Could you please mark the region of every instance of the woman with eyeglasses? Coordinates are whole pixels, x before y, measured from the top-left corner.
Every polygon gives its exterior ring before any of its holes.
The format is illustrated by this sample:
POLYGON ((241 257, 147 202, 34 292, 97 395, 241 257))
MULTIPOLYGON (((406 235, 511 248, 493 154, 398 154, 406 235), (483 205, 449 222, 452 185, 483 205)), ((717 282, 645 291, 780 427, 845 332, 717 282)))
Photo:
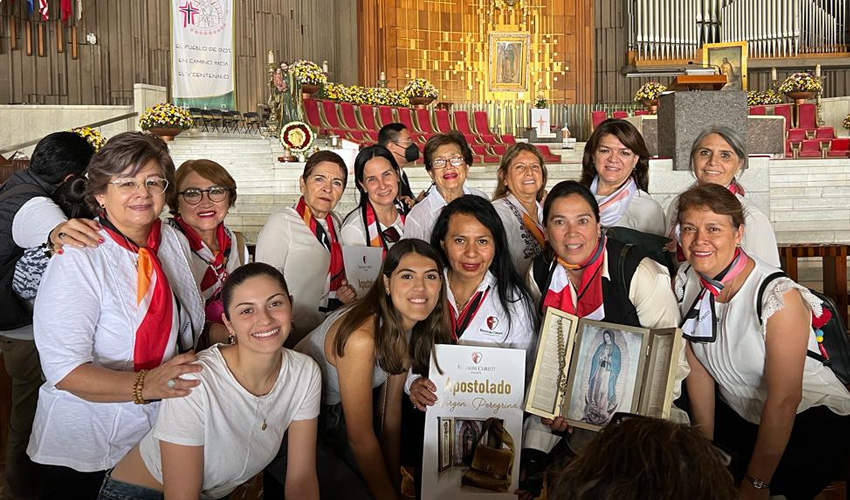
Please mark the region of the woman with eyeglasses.
POLYGON ((99 217, 101 245, 80 249, 69 247, 49 262, 34 304, 34 334, 46 383, 41 386, 28 454, 41 468, 39 498, 68 498, 71 491, 76 498, 96 498, 106 471, 115 465, 149 431, 156 418, 159 400, 187 396, 198 382, 181 379, 181 375, 199 371, 192 350, 203 326, 205 308, 189 264, 191 253, 180 233, 159 219, 174 178, 174 166, 165 144, 155 136, 133 132, 115 135, 92 159, 87 170, 86 200, 99 217))
POLYGON ((356 294, 353 288, 346 280, 341 246, 339 218, 333 211, 341 198, 347 184, 348 170, 342 158, 332 151, 319 151, 308 157, 300 180, 301 198, 292 206, 271 214, 258 236, 255 260, 277 267, 284 275, 292 293, 293 323, 295 330, 287 341, 287 347, 295 345, 302 338, 322 323, 328 314, 342 306, 355 300, 356 294))
POLYGON ((432 136, 426 143, 424 149, 424 162, 426 170, 433 181, 423 200, 413 207, 406 220, 404 238, 415 238, 430 241, 434 225, 441 211, 448 203, 465 194, 472 194, 489 199, 483 192, 466 186, 465 183, 473 158, 472 152, 463 136, 455 132, 432 136))
POLYGON ((399 190, 399 168, 392 153, 385 146, 376 145, 361 149, 355 160, 354 170, 356 186, 360 194, 359 205, 346 216, 341 229, 342 245, 365 246, 382 248, 385 256, 389 248, 398 241, 403 233, 406 217, 400 202, 397 198, 399 190))
POLYGON ((193 256, 190 262, 193 272, 205 302, 205 325, 200 344, 206 346, 227 341, 229 336, 222 320, 221 288, 227 276, 240 266, 248 263, 248 252, 242 235, 225 227, 224 222, 229 210, 236 201, 236 183, 228 172, 219 164, 210 160, 201 159, 185 161, 177 170, 175 177, 176 189, 168 199, 169 208, 174 217, 167 222, 182 234, 187 240, 193 256))

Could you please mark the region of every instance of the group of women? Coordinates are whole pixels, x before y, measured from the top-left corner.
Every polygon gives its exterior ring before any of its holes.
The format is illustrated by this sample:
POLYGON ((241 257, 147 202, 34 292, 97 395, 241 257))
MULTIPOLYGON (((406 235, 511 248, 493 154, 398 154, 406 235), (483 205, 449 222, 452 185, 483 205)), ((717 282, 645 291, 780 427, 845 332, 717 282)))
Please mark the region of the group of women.
MULTIPOLYGON (((829 481, 850 450, 850 394, 828 367, 805 355, 818 347, 810 322, 823 308, 807 291, 784 277, 768 285, 761 317, 756 312, 759 284, 773 271, 776 248, 764 243, 770 222, 746 199, 738 179, 747 162, 741 139, 727 128, 709 128, 694 144, 691 159, 697 183, 674 200, 669 221, 648 193, 649 154, 639 133, 625 121, 609 120, 599 126, 586 145, 581 181, 562 181, 546 192, 547 171, 540 153, 529 144, 516 144, 503 156, 493 199, 465 185, 473 154, 461 135, 436 135, 424 145, 425 167, 434 183, 412 211, 398 201, 400 172, 394 156, 381 145, 362 149, 353 166, 360 204, 341 221, 334 212, 347 184, 348 168, 335 153, 323 151, 308 157, 300 183, 302 197, 290 208, 270 216, 258 239, 255 263, 249 264, 241 237, 223 225, 237 186, 223 168, 208 160, 187 161, 176 172, 164 144, 149 136, 130 132, 111 139, 88 166, 86 195, 102 227, 99 247, 70 250, 50 261, 35 302, 35 335, 45 375, 28 454, 46 470, 44 498, 58 498, 71 487, 89 498, 221 498, 265 468, 267 493, 274 490, 272 479, 291 498, 398 498, 401 464, 420 465, 421 451, 403 456, 421 438, 422 412, 437 401, 436 389, 427 374, 433 345, 453 343, 524 349, 531 371, 538 320, 549 306, 589 319, 643 327, 682 327, 687 340, 676 378, 686 381, 691 421, 708 437, 732 449, 739 462, 734 475, 745 498, 765 498, 768 492, 810 499, 829 481), (344 244, 382 248, 384 259, 378 280, 361 298, 346 281, 342 256, 344 244), (682 263, 673 287, 668 270, 639 249, 618 239, 611 226, 672 238, 682 263), (158 217, 167 201, 174 216, 165 224, 158 217), (829 458, 822 449, 817 434, 830 437, 829 458)), ((566 421, 529 418, 523 435, 525 478, 532 477, 531 459, 552 452, 567 428, 566 421)), ((540 486, 525 480, 519 493, 530 498, 540 486)))

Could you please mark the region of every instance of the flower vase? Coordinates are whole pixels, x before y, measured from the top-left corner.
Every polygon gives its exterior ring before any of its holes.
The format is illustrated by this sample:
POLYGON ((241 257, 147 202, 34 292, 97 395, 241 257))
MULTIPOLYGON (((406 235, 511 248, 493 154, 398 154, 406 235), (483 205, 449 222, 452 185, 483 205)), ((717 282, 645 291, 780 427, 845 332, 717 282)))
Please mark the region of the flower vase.
POLYGON ((319 85, 312 84, 308 84, 304 83, 305 84, 301 84, 302 99, 307 99, 311 98, 312 94, 316 93, 320 89, 319 85))
POLYGON ((182 131, 182 129, 173 127, 153 128, 149 129, 149 132, 160 137, 164 142, 170 142, 174 140, 175 136, 179 135, 182 131))
POLYGON ((434 101, 434 98, 424 97, 411 97, 409 100, 411 104, 415 106, 418 109, 425 109, 427 105, 434 101))
POLYGON ((652 115, 656 115, 658 108, 659 104, 657 99, 653 99, 651 100, 643 100, 643 104, 646 110, 652 115))
POLYGON ((815 93, 806 91, 795 91, 793 92, 788 92, 785 94, 788 98, 793 100, 796 106, 804 103, 808 100, 814 97, 815 93))

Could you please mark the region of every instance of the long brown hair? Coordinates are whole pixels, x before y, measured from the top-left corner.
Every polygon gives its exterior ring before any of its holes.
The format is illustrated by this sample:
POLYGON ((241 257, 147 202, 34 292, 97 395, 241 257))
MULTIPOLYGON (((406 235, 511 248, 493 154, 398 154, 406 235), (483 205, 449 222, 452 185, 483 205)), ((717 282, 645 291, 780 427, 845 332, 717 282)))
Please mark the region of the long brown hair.
POLYGON ((421 255, 434 261, 436 269, 440 272, 441 288, 436 306, 428 317, 414 326, 408 343, 405 332, 402 327, 402 320, 380 277, 363 298, 357 301, 345 315, 338 328, 334 341, 334 350, 337 356, 344 356, 345 345, 350 336, 358 329, 368 324, 374 333, 376 360, 383 370, 391 374, 397 374, 406 371, 412 365, 414 373, 428 373, 430 354, 435 343, 451 343, 448 320, 445 308, 446 300, 446 282, 442 279, 443 268, 440 256, 428 243, 418 239, 403 239, 394 245, 389 251, 382 265, 381 274, 389 279, 405 255, 413 253, 421 255))
POLYGON ((627 121, 619 119, 608 119, 601 123, 594 131, 585 146, 582 162, 582 170, 581 177, 579 182, 589 188, 597 174, 594 162, 594 156, 602 138, 609 134, 614 136, 627 148, 639 157, 631 176, 635 179, 638 189, 648 192, 648 175, 650 154, 643 137, 636 127, 627 121))

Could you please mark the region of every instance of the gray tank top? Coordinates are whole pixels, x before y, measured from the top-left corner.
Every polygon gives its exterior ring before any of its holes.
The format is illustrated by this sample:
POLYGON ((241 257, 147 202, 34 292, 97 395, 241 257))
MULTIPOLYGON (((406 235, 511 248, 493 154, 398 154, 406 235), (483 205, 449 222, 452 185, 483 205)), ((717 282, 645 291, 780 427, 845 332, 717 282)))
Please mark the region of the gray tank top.
MULTIPOLYGON (((326 336, 333 323, 347 312, 349 308, 344 308, 330 314, 320 325, 297 344, 294 350, 308 355, 315 360, 321 370, 323 380, 322 405, 335 405, 341 402, 339 387, 339 378, 337 370, 326 358, 324 349, 326 336)), ((388 374, 376 363, 372 375, 372 389, 376 388, 385 382, 388 374)))

